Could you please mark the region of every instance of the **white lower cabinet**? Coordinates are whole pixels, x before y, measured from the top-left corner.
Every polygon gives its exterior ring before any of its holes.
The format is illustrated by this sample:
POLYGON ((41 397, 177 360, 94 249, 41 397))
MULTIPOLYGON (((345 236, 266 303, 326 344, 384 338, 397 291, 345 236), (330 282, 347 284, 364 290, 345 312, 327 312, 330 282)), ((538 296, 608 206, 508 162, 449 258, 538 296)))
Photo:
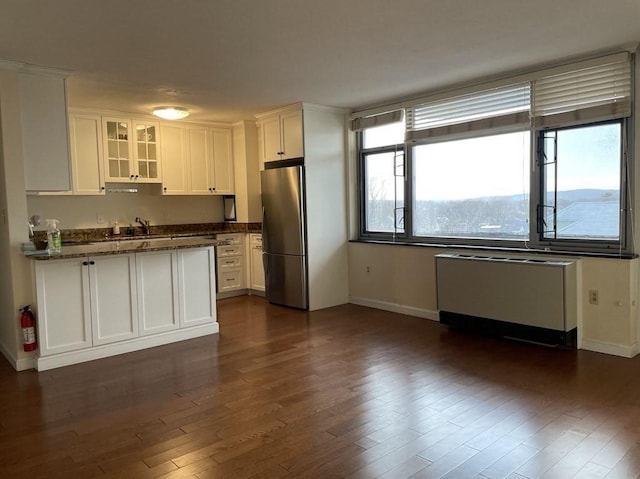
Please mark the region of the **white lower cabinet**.
POLYGON ((38 345, 40 357, 91 347, 92 343, 91 328, 90 284, 89 286, 88 262, 84 259, 71 259, 51 261, 35 261, 36 294, 38 325, 38 345))
POLYGON ((214 252, 213 247, 188 249, 41 261, 35 261, 36 308, 39 349, 37 368, 43 370, 142 349, 219 332, 216 320, 214 252))
POLYGON ((244 233, 226 233, 217 235, 215 238, 226 243, 226 244, 219 246, 217 252, 217 267, 218 289, 219 297, 224 297, 242 294, 246 293, 245 288, 244 273, 244 233))
POLYGON ((172 251, 163 251, 159 252, 139 253, 136 258, 136 274, 138 297, 138 308, 139 330, 140 335, 147 335, 177 329, 179 325, 179 313, 177 255, 172 251))
POLYGON ((138 337, 137 292, 136 283, 135 254, 123 254, 89 258, 87 267, 89 282, 88 288, 91 295, 90 306, 91 304, 92 332, 93 345, 101 345, 138 337))
POLYGON ((186 327, 208 323, 215 319, 216 315, 215 293, 216 289, 215 280, 215 274, 214 253, 212 248, 208 249, 188 249, 178 251, 178 265, 180 308, 180 323, 182 327, 186 327))
POLYGON ((257 291, 265 292, 265 278, 263 258, 262 241, 262 234, 250 234, 250 251, 251 259, 250 257, 251 275, 251 289, 257 291))

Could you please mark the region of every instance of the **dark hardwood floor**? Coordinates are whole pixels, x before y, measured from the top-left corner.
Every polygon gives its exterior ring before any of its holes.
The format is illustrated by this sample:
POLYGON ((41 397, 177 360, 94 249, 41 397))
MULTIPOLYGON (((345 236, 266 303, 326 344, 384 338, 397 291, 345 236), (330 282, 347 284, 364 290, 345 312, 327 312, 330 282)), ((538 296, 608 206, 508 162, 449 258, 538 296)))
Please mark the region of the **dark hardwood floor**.
POLYGON ((435 322, 349 305, 307 313, 266 304, 261 297, 241 297, 218 302, 221 334, 45 372, 14 372, 4 360, 0 360, 0 478, 292 478, 520 478, 634 478, 640 471, 640 359, 625 359, 582 351, 561 351, 523 343, 483 338, 449 330, 435 322))

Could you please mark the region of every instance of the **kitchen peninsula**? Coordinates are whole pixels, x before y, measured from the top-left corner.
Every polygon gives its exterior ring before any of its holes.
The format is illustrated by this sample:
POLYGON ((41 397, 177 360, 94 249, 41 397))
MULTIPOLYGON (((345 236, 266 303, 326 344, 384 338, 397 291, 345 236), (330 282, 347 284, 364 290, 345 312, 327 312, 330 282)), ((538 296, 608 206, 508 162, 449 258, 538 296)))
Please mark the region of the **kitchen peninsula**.
POLYGON ((211 334, 218 333, 215 300, 215 261, 214 248, 218 243, 216 239, 198 237, 170 238, 147 238, 109 241, 63 246, 61 253, 51 254, 41 251, 26 252, 33 261, 38 328, 39 353, 36 363, 37 370, 44 370, 211 334))

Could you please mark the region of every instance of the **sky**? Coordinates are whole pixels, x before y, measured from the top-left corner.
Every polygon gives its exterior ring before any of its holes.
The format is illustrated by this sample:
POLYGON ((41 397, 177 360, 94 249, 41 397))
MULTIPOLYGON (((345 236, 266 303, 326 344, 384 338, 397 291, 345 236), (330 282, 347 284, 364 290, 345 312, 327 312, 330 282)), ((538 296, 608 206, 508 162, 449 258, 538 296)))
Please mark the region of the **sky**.
MULTIPOLYGON (((413 148, 416 200, 457 200, 484 197, 522 194, 528 196, 530 185, 530 132, 526 131, 471 139, 420 145, 413 148)), ((619 124, 610 124, 559 131, 558 140, 559 174, 558 191, 587 188, 602 189, 618 189, 620 185, 620 154, 619 149, 621 133, 619 124)), ((376 186, 384 185, 382 194, 385 199, 394 199, 392 154, 378 156, 381 161, 370 161, 368 165, 368 176, 378 178, 376 186)), ((399 123, 388 127, 380 127, 369 130, 366 147, 403 142, 403 124, 399 123)))

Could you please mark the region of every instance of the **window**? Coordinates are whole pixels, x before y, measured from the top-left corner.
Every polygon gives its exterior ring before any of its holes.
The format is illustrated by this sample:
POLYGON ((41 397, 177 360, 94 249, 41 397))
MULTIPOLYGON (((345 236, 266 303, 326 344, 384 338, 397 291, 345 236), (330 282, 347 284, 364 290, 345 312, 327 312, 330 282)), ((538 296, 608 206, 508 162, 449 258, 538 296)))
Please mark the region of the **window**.
POLYGON ((361 205, 363 217, 361 230, 363 234, 373 234, 392 235, 404 233, 404 197, 405 169, 403 140, 404 136, 404 122, 396 122, 387 125, 372 127, 362 131, 361 165, 363 190, 361 205))
POLYGON ((412 150, 414 186, 413 205, 413 233, 415 237, 471 238, 526 240, 529 235, 529 131, 414 146, 412 150))
POLYGON ((620 226, 621 196, 621 159, 623 124, 620 120, 609 123, 542 131, 538 138, 539 146, 538 150, 541 179, 540 206, 538 212, 538 231, 542 240, 572 240, 619 241, 621 236, 620 226))
POLYGON ((404 103, 405 121, 398 110, 354 117, 354 130, 359 131, 360 237, 436 244, 549 249, 561 251, 633 253, 629 239, 631 215, 627 202, 633 187, 626 141, 631 125, 631 56, 626 52, 519 76, 517 82, 502 80, 491 87, 468 88, 462 91, 404 103))

